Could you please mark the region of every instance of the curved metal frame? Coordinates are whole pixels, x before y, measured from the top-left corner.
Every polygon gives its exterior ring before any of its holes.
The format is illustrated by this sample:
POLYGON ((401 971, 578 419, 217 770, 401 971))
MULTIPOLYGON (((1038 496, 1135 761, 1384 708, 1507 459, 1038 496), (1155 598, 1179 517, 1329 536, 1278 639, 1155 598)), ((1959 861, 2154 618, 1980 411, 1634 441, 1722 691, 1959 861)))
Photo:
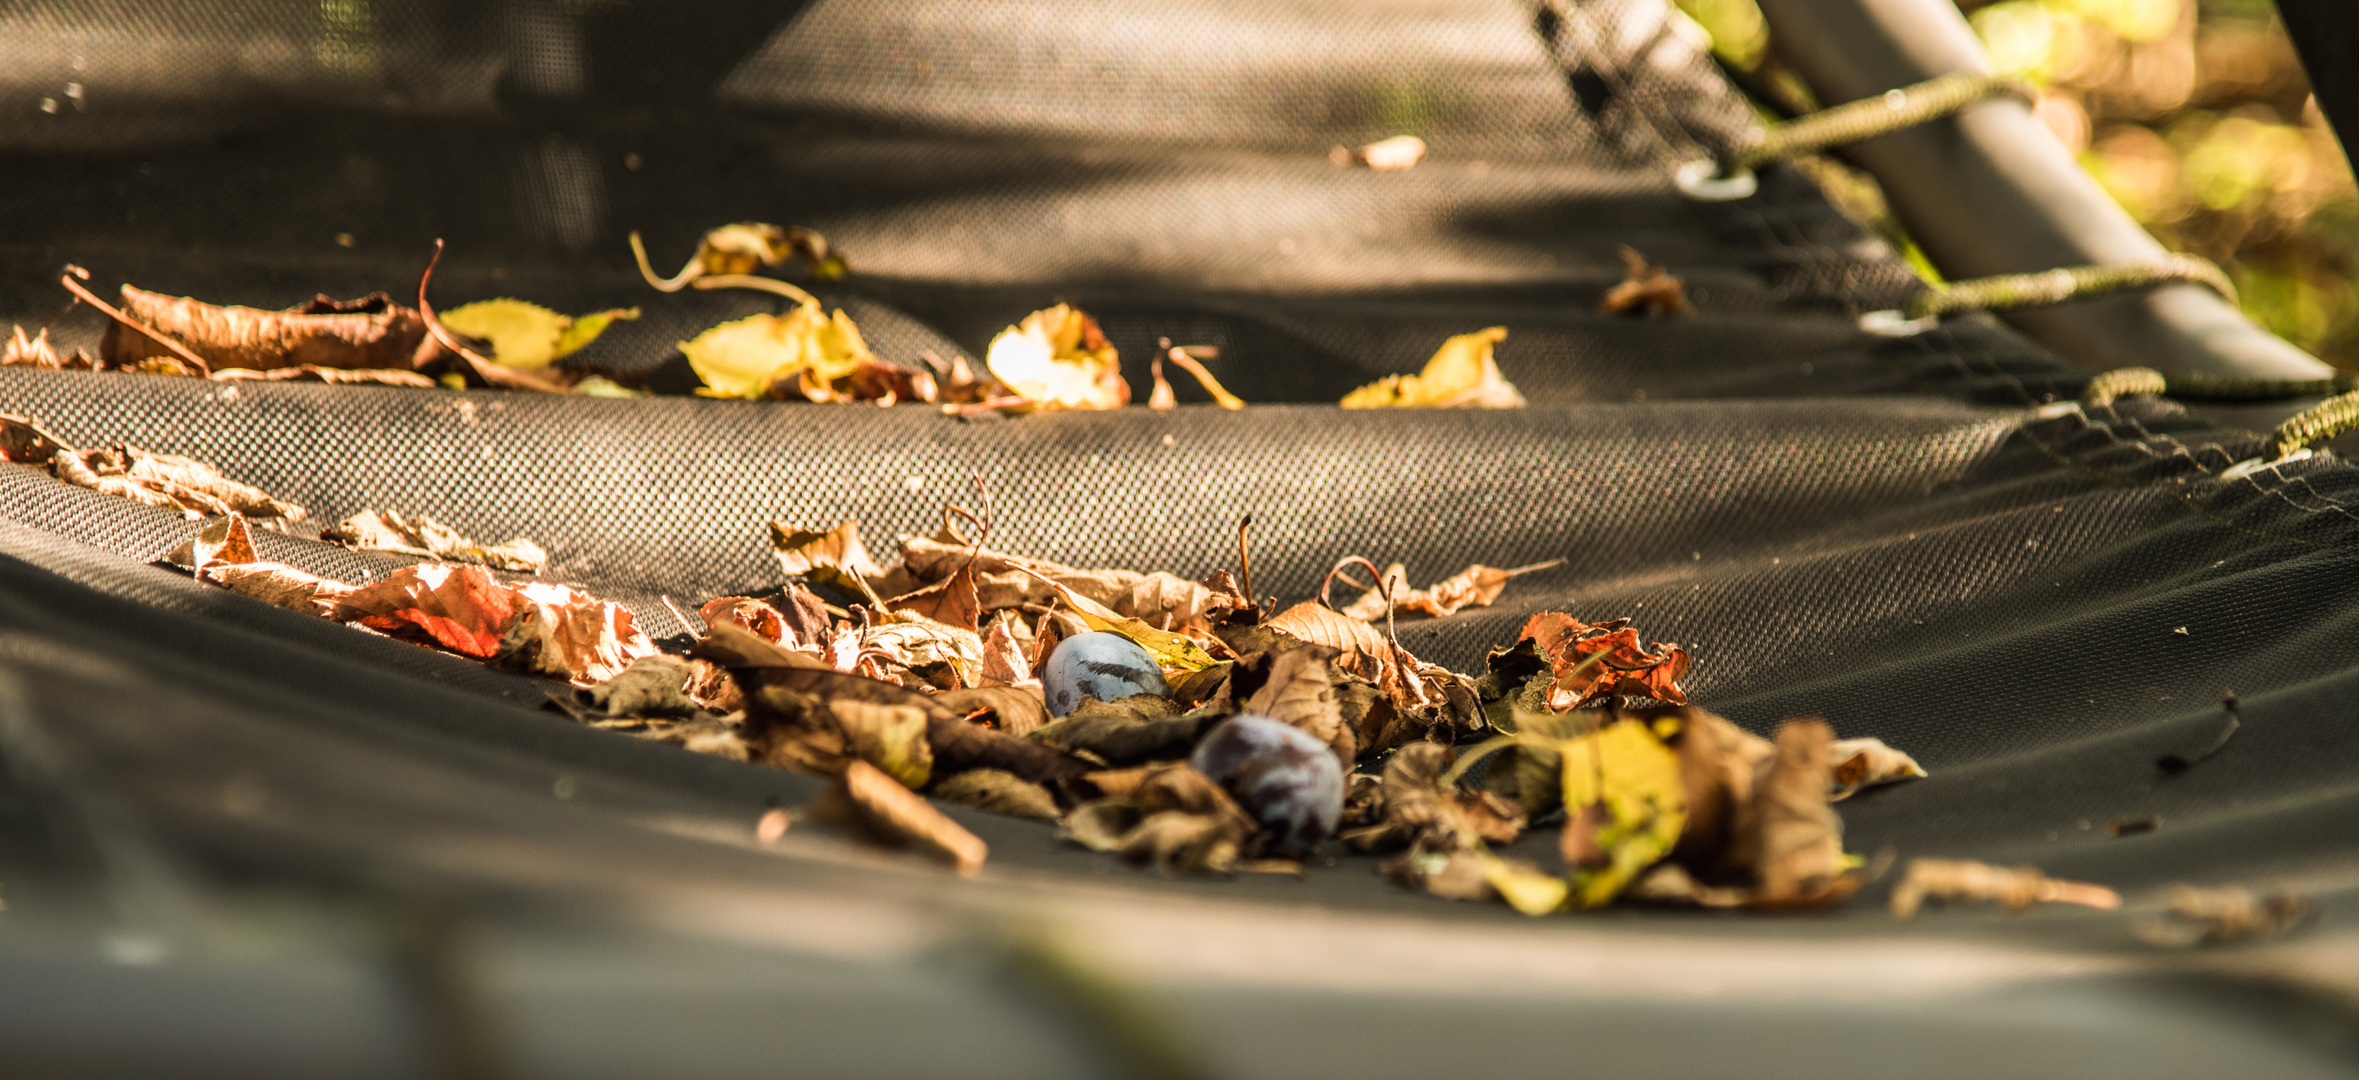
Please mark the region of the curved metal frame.
MULTIPOLYGON (((1936 266, 1956 278, 2021 273, 2085 264, 2158 261, 2167 251, 2105 193, 2023 103, 1998 98, 1952 118, 1852 145, 1843 154, 1877 177, 1892 208, 1936 266)), ((2288 379, 2325 378, 2334 369, 2255 324, 2205 287, 2179 285, 2002 315, 2013 326, 2082 366, 2097 370, 2134 366, 2212 374, 2288 379)), ((1779 52, 1828 104, 1863 99, 1947 73, 1989 74, 1989 63, 1977 39, 1950 0, 1759 0, 1779 52)))

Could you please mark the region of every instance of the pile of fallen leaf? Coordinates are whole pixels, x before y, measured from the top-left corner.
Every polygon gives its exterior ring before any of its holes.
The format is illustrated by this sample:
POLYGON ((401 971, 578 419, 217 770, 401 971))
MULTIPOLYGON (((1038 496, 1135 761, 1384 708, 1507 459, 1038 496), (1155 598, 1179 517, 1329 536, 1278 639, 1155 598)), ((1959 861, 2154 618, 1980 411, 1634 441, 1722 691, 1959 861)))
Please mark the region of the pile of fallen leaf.
MULTIPOLYGON (((124 286, 111 304, 82 285, 90 273, 72 266, 59 281, 75 297, 111 319, 97 353, 59 354, 44 328, 29 336, 20 325, 0 350, 0 366, 141 373, 218 380, 308 381, 459 390, 478 387, 615 397, 647 394, 646 383, 564 363, 616 323, 640 317, 639 307, 568 316, 522 299, 495 297, 437 313, 427 294, 442 248, 438 241, 410 307, 381 292, 349 301, 323 296, 285 311, 221 305, 124 286)), ((803 287, 759 272, 802 258, 814 280, 834 280, 849 272, 842 253, 813 230, 747 222, 710 230, 680 273, 658 277, 636 232, 629 239, 644 280, 658 292, 744 288, 790 300, 788 309, 720 323, 676 345, 705 397, 890 405, 906 401, 936 405, 952 415, 1122 409, 1133 400, 1116 351, 1090 315, 1065 303, 1028 314, 992 339, 983 364, 927 352, 906 363, 880 359, 845 309, 831 310, 803 287)), ((1448 339, 1420 373, 1389 376, 1343 398, 1343 407, 1517 408, 1525 401, 1500 373, 1491 351, 1507 330, 1497 327, 1448 339)), ((1185 371, 1225 410, 1246 407, 1203 366, 1218 350, 1165 342, 1152 361, 1151 409, 1173 409, 1177 397, 1163 374, 1166 360, 1185 371)), ((1651 297, 1678 283, 1655 267, 1651 297)))
POLYGON ((1595 624, 1542 612, 1474 678, 1419 660, 1382 627, 1414 611, 1445 613, 1496 600, 1514 572, 1475 566, 1427 589, 1412 589, 1398 566, 1377 573, 1364 596, 1339 608, 1311 600, 1275 611, 1253 598, 1241 529, 1239 568, 1194 580, 1171 573, 1071 566, 989 548, 989 518, 952 509, 982 533, 898 537, 894 558, 878 560, 851 521, 829 529, 769 528, 784 583, 762 596, 717 596, 698 607, 706 632, 673 654, 657 650, 623 607, 558 585, 504 582, 480 566, 427 562, 364 584, 328 580, 259 557, 243 515, 217 519, 174 556, 201 579, 277 605, 574 685, 551 702, 584 723, 705 752, 838 779, 828 799, 801 812, 888 842, 918 846, 971 873, 988 857, 984 845, 927 800, 1058 822, 1063 837, 1175 875, 1294 871, 1325 842, 1386 854, 1385 875, 1443 898, 1498 898, 1528 913, 1602 906, 1622 898, 1717 907, 1806 910, 1841 903, 1865 878, 1859 860, 1844 853, 1832 801, 1860 787, 1923 774, 1910 759, 1871 739, 1837 740, 1822 721, 1793 721, 1768 741, 1688 703, 1678 683, 1690 660, 1676 644, 1646 642, 1625 620, 1595 624), (1315 822, 1313 831, 1279 829, 1236 775, 1208 775, 1202 750, 1213 732, 1241 712, 1286 725, 1344 781, 1333 807, 1288 819, 1315 822), (1061 640, 1109 633, 1137 646, 1159 671, 1163 692, 1075 699, 1053 716, 1043 682, 1061 640), (1545 827, 1557 843, 1536 851, 1515 841, 1545 827))

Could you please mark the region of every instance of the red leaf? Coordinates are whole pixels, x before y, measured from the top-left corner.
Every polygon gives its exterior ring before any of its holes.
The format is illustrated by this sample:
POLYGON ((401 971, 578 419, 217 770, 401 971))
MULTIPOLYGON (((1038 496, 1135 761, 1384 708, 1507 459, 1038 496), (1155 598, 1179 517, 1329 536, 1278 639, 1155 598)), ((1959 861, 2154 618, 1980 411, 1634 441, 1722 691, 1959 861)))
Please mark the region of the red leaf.
POLYGON ((1549 695, 1548 706, 1561 712, 1611 695, 1646 696, 1674 704, 1686 704, 1686 696, 1676 683, 1689 667, 1689 656, 1675 643, 1655 643, 1643 646, 1626 618, 1591 626, 1563 613, 1542 612, 1528 620, 1520 637, 1532 639, 1557 676, 1549 695))
POLYGON ((516 612, 518 598, 510 589, 482 567, 447 564, 424 564, 395 570, 382 581, 355 589, 338 600, 333 619, 354 622, 398 636, 427 640, 460 653, 481 659, 495 655, 516 612))

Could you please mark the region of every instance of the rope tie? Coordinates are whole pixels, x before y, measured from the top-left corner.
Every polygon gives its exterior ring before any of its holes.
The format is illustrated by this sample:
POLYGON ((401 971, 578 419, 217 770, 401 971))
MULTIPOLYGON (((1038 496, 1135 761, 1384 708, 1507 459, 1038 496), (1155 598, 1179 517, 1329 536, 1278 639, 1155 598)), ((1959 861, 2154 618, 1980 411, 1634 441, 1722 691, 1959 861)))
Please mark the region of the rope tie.
POLYGON ((2155 262, 2102 264, 1972 279, 1930 288, 1912 299, 1904 309, 1867 312, 1859 317, 1860 329, 1879 336, 1907 337, 1932 329, 1944 315, 1971 310, 2000 311, 2036 307, 2162 285, 2188 283, 2210 288, 2233 306, 2236 302, 2236 288, 2216 265, 2198 256, 2174 252, 2155 262))
POLYGON ((1757 141, 1721 160, 1706 158, 1685 163, 1676 172, 1677 187, 1692 198, 1707 201, 1727 201, 1749 197, 1758 189, 1754 169, 1778 160, 1879 137, 1955 114, 1969 106, 1994 97, 2013 97, 2028 102, 2036 99, 2036 90, 2023 80, 1964 74, 1950 74, 1784 122, 1765 125, 1757 141))
MULTIPOLYGON (((2168 395, 2188 400, 2253 401, 2331 394, 2327 399, 2287 419, 2272 432, 2268 454, 2239 462, 2220 474, 2223 479, 2238 479, 2266 469, 2314 456, 2308 445, 2359 427, 2359 374, 2344 372, 2320 379, 2266 379, 2187 372, 2165 373, 2141 366, 2107 371, 2092 378, 2077 401, 2082 408, 2110 407, 2118 398, 2136 395, 2168 395)), ((2044 415, 2070 413, 2072 405, 2042 409, 2044 415)))

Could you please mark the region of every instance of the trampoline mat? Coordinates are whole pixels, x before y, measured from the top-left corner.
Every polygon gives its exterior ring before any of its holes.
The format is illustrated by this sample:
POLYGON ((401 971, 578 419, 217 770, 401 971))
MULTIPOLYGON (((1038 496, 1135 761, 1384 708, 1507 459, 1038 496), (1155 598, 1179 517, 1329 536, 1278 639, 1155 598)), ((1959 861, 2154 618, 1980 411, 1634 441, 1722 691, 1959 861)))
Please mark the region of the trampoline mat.
MULTIPOLYGON (((0 471, 0 750, 14 770, 0 840, 19 979, 1 980, 0 1044, 40 1062, 112 1061, 43 985, 165 1019, 108 1053, 123 1061, 219 1059, 234 1074, 467 1069, 488 1038, 551 1076, 666 1069, 912 1075, 951 1061, 826 1012, 819 999, 930 1009, 967 1044, 957 1072, 1056 1075, 1140 1062, 1135 1047, 1076 1051, 1010 985, 982 919, 1044 919, 1121 957, 1206 1030, 1221 1074, 1412 1073, 1471 1045, 1514 1046, 1536 1073, 1562 1064, 1563 1002, 1595 1059, 1680 1075, 1726 1064, 1674 1037, 1703 1014, 1745 1030, 1720 1048, 1762 1069, 1792 1032, 1855 1031, 1862 1070, 1885 1058, 1928 1073, 2103 1043, 2097 1072, 2203 1076, 2259 1024, 2216 990, 2331 971, 2347 940, 2358 788, 2357 473, 2333 455, 2224 480, 2263 440, 2151 400, 2056 414, 2086 375, 1982 316, 1903 342, 1860 336, 1851 319, 1917 288, 1887 247, 1783 166, 1742 203, 1683 202, 1665 165, 1726 141, 1746 109, 1659 0, 1527 8, 1468 0, 1035 4, 58 4, 3 16, 11 97, 50 103, 1 120, 0 316, 91 347, 104 323, 55 287, 60 264, 169 293, 261 306, 408 287, 441 236, 440 305, 508 294, 566 311, 642 306, 580 357, 609 372, 678 372, 677 342, 768 299, 648 292, 621 239, 642 229, 663 264, 727 220, 810 225, 850 253, 854 276, 825 288, 887 360, 968 354, 1033 308, 1069 299, 1100 318, 1136 388, 1155 340, 1218 346, 1213 371, 1253 406, 1224 413, 1181 385, 1181 408, 958 421, 923 408, 442 392, 0 369, 0 404, 81 445, 121 442, 202 459, 332 522, 364 507, 428 513, 476 537, 530 536, 552 552, 550 577, 629 604, 654 636, 685 630, 666 608, 776 584, 764 523, 860 522, 873 539, 929 531, 979 476, 997 508, 993 546, 1062 562, 1200 574, 1231 564, 1237 519, 1253 514, 1256 585, 1296 601, 1343 555, 1406 563, 1413 579, 1565 558, 1484 608, 1400 626, 1419 656, 1468 671, 1540 609, 1621 618, 1692 652, 1691 697, 1757 732, 1804 714, 1911 751, 1933 775, 1843 804, 1851 850, 2032 864, 2152 903, 2167 883, 2296 885, 2324 902, 2309 944, 2193 967, 2132 950, 2123 915, 1886 926, 1876 891, 1827 920, 1704 921, 1644 913, 1544 923, 1396 891, 1348 855, 1298 881, 1165 882, 1051 841, 1046 826, 960 813, 994 845, 993 871, 964 885, 816 836, 759 848, 751 820, 812 795, 809 779, 628 740, 533 711, 547 685, 244 601, 151 564, 197 525, 17 469, 0 471), (1447 335, 1506 325, 1498 361, 1532 406, 1504 412, 1341 412, 1327 404, 1363 381, 1416 367, 1447 335), (1654 321, 1595 314, 1628 244, 1682 276, 1697 311, 1654 321), (1429 160, 1400 174, 1333 166, 1328 149, 1404 132, 1427 139, 1429 160), (312 1001, 319 1021, 186 1020, 207 985, 238 1001, 312 1001), (2224 689, 2241 696, 2244 726, 2222 754, 2174 777, 2153 764, 2216 733, 2224 689), (453 982, 422 911, 481 936, 479 983, 453 982), (78 959, 95 939, 121 964, 178 956, 184 981, 162 991, 78 959), (1455 1017, 1448 1037, 1341 1026, 1328 1015, 1455 1017), (268 964, 221 944, 237 919, 277 927, 268 964), (450 1003, 472 992, 507 1004, 501 1043, 450 1003), (1344 962, 1380 934, 1407 967, 1371 974, 1344 962), (2077 1004, 2080 1028, 2013 1010, 2046 992, 2077 1004), (2156 976, 2207 979, 2209 997, 2151 999, 2156 976), (752 1023, 756 1002, 792 1002, 792 1021, 752 1023), (1875 968, 1874 948, 1931 966, 1875 968)), ((264 556, 351 580, 404 562, 274 534, 264 556)), ((2349 1052, 2335 1035, 2276 1048, 2284 1076, 2349 1052)))

